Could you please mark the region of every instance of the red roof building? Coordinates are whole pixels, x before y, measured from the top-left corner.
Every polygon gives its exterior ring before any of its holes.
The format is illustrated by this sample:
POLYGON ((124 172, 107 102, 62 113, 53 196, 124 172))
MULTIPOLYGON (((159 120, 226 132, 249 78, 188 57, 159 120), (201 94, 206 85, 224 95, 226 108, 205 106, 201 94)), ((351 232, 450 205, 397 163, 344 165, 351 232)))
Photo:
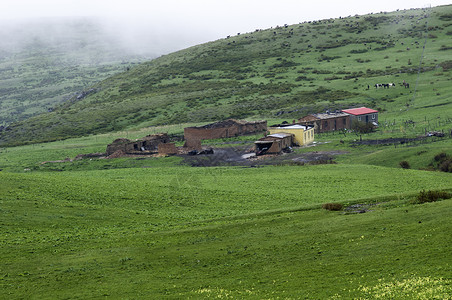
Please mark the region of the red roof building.
POLYGON ((342 110, 342 112, 346 113, 350 115, 352 120, 356 120, 367 123, 371 122, 375 125, 379 124, 378 123, 378 112, 379 111, 364 107, 360 107, 362 108, 358 108, 342 110))
POLYGON ((377 112, 379 111, 364 107, 360 107, 362 108, 358 108, 342 110, 342 112, 344 112, 353 115, 357 116, 360 115, 370 114, 375 113, 379 113, 377 112))

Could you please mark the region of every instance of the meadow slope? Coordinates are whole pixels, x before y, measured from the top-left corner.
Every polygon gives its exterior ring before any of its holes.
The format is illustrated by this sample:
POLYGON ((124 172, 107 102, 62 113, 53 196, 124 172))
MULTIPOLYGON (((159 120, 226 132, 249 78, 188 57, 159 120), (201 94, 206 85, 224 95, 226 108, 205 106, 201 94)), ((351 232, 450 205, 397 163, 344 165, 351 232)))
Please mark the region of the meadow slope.
POLYGON ((30 298, 99 298, 107 296, 118 298, 140 297, 201 298, 331 298, 386 298, 391 294, 396 299, 444 299, 451 295, 451 264, 448 258, 451 226, 447 220, 451 210, 450 200, 420 205, 408 204, 418 189, 450 189, 452 179, 449 174, 358 165, 327 165, 323 166, 245 168, 196 168, 182 167, 46 173, 36 172, 25 174, 0 172, 1 222, 0 254, 3 262, 0 268, 0 297, 9 299, 30 298), (324 202, 367 205, 369 211, 363 214, 325 211, 320 208, 324 202))

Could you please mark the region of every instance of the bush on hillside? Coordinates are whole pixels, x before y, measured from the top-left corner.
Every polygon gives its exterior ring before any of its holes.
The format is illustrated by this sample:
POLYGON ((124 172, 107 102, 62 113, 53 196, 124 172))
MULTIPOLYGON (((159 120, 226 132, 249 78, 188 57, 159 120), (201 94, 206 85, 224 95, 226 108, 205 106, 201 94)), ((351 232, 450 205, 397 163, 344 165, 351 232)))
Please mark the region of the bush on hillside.
POLYGON ((434 156, 433 161, 430 165, 430 166, 439 171, 452 173, 452 156, 449 155, 443 152, 434 156))
POLYGON ((326 203, 322 205, 322 208, 330 211, 338 211, 342 210, 343 206, 342 204, 338 203, 326 203))
POLYGON ((440 200, 448 199, 452 198, 452 194, 444 191, 428 191, 422 190, 416 197, 412 202, 414 204, 420 204, 430 202, 434 202, 440 200))
POLYGON ((407 162, 409 161, 402 161, 398 164, 404 169, 410 169, 411 167, 409 163, 407 162))
POLYGON ((349 52, 349 53, 354 54, 359 54, 368 52, 368 49, 354 49, 349 52))

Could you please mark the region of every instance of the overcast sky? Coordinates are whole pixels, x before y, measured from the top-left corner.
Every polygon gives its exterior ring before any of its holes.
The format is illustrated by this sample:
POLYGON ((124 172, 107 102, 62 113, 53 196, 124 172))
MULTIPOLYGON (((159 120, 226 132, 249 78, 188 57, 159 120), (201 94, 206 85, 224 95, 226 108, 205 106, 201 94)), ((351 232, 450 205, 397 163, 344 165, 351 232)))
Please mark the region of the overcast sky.
POLYGON ((379 0, 375 1, 355 0, 318 0, 312 1, 294 0, 142 0, 0 0, 0 20, 9 22, 44 18, 65 17, 95 17, 100 20, 106 20, 110 27, 132 39, 138 39, 152 36, 160 43, 171 40, 172 46, 177 41, 175 48, 181 48, 241 33, 288 24, 295 24, 299 22, 359 14, 375 13, 383 11, 394 11, 398 9, 420 8, 424 7, 451 4, 452 1, 436 0, 427 1, 421 0, 379 0))

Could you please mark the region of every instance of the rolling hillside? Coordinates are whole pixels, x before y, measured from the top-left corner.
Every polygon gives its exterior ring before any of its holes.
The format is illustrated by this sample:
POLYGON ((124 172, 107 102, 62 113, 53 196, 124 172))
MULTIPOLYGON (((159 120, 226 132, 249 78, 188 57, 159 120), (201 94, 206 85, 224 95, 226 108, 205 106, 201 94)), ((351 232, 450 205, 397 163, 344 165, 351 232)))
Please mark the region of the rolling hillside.
POLYGON ((316 21, 240 34, 166 55, 109 78, 87 89, 82 97, 74 97, 58 106, 53 111, 11 125, 0 133, 0 146, 54 140, 83 135, 156 125, 212 121, 227 118, 279 118, 294 119, 309 113, 362 105, 377 109, 383 113, 383 119, 400 118, 404 120, 417 120, 427 118, 449 118, 447 112, 452 110, 450 79, 451 75, 452 6, 407 10, 394 12, 316 21), (395 83, 396 87, 386 89, 373 87, 377 83, 395 83), (410 83, 410 88, 403 88, 402 82, 410 83))

